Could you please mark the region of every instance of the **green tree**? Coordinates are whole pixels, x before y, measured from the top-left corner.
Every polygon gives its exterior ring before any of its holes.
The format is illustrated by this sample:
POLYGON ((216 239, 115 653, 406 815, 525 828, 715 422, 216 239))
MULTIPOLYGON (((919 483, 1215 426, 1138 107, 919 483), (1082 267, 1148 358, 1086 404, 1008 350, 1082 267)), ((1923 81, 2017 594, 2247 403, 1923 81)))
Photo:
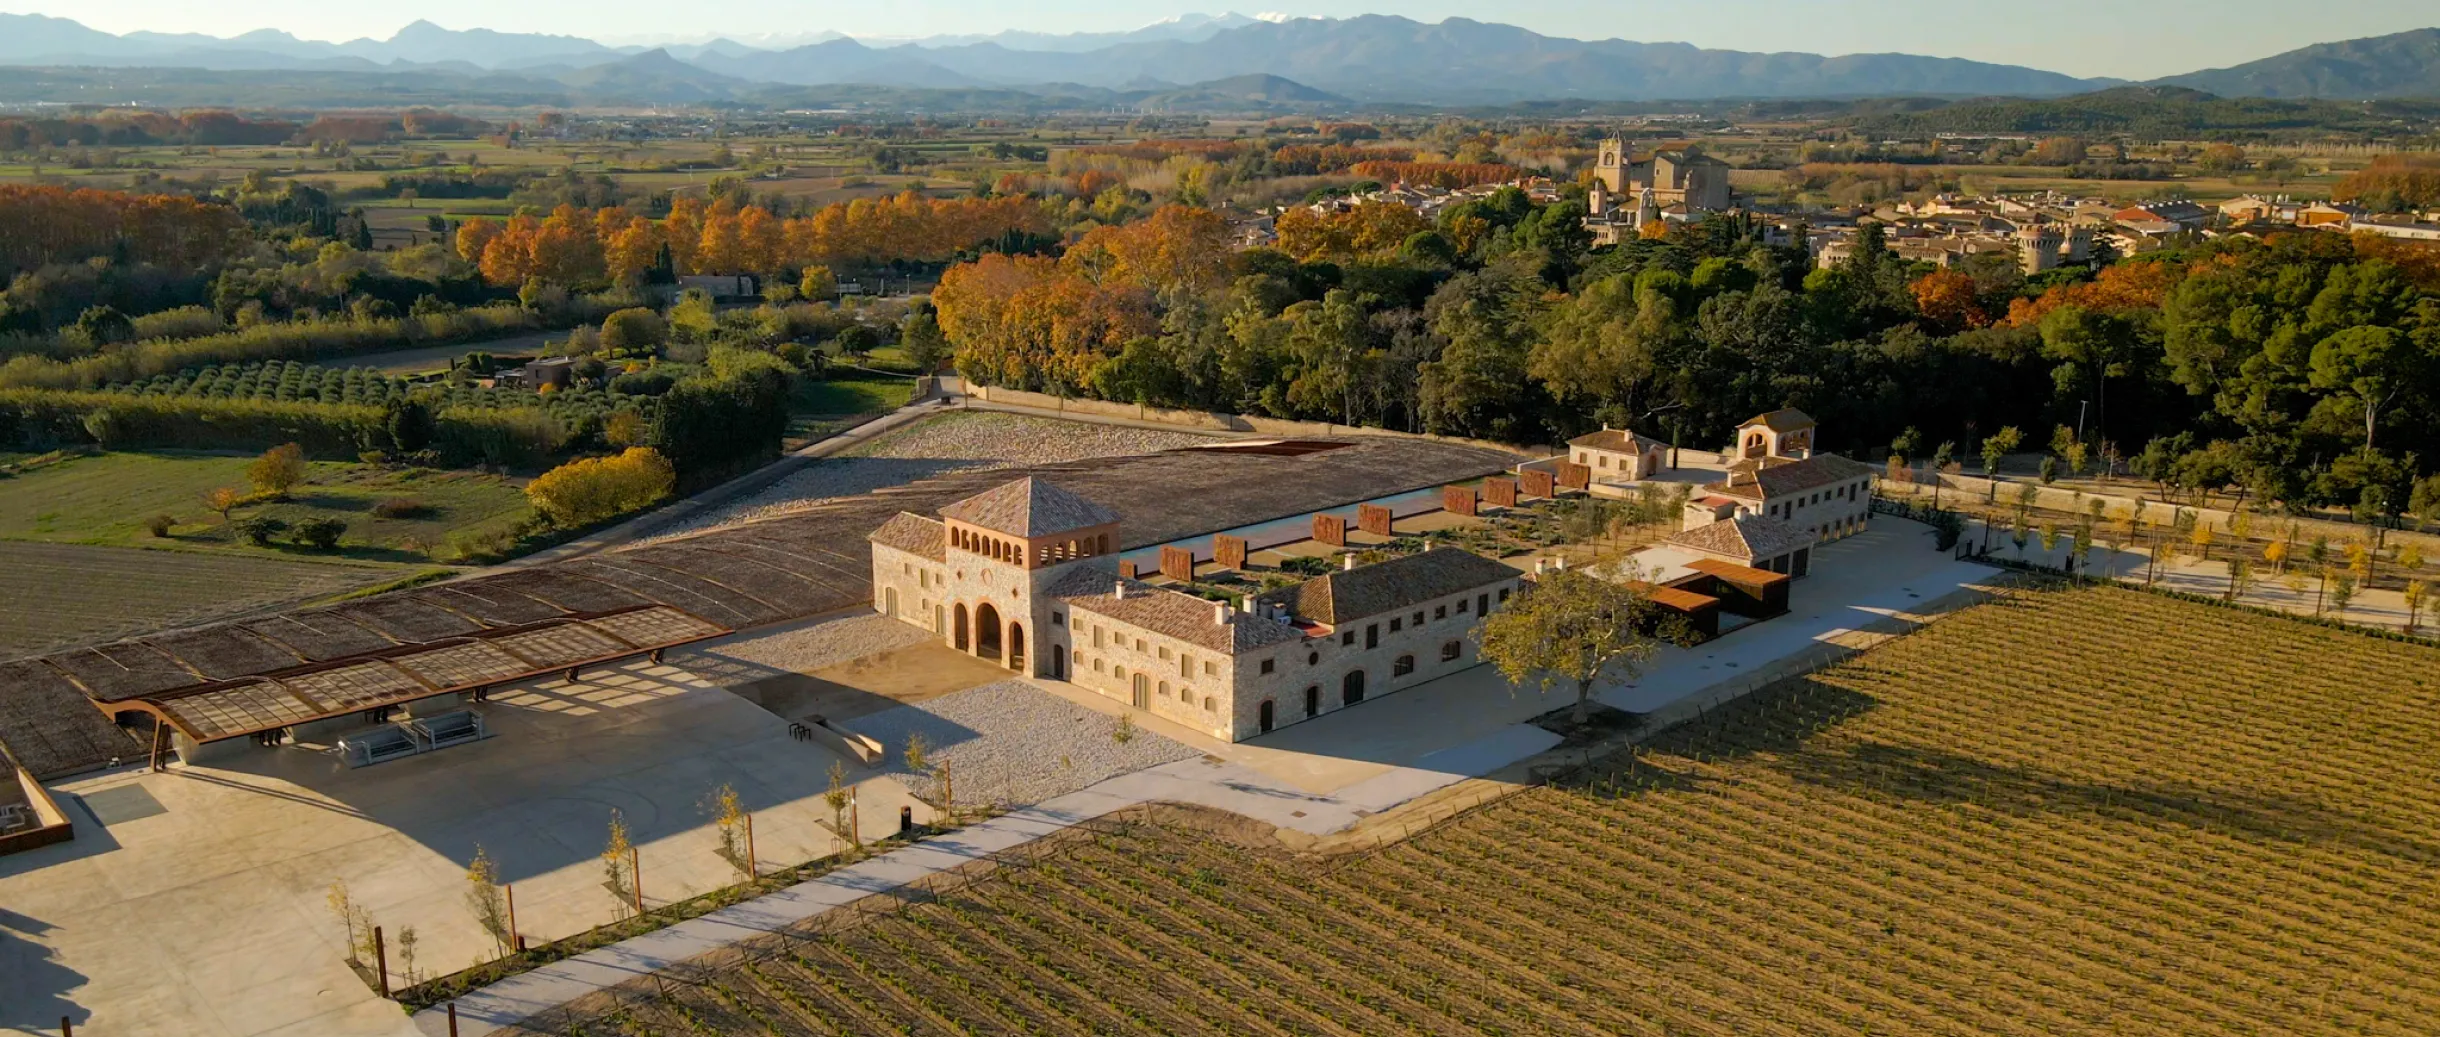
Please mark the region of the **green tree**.
POLYGON ((919 372, 929 374, 938 371, 943 363, 951 359, 953 350, 938 326, 936 315, 926 308, 910 313, 900 323, 900 345, 919 372))
POLYGON ((2317 388, 2351 393, 2363 409, 2365 451, 2372 451, 2380 412, 2408 385, 2413 384, 2428 364, 2409 336, 2395 328, 2360 326, 2339 331, 2317 342, 2310 354, 2310 384, 2317 388))
POLYGON ((1476 632, 1482 656, 1513 684, 1533 683, 1545 690, 1563 681, 1574 684, 1577 694, 1571 716, 1578 725, 1587 721, 1594 687, 1602 678, 1631 678, 1662 646, 1661 634, 1681 629, 1651 598, 1648 592, 1630 583, 1609 581, 1574 568, 1547 572, 1504 607, 1482 621, 1476 632))

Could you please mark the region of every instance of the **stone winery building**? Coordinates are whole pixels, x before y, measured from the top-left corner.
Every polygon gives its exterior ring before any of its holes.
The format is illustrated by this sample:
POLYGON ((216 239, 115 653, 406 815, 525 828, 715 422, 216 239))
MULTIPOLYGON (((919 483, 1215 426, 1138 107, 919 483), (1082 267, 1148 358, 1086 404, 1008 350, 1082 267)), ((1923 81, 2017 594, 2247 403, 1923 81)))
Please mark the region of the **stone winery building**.
POLYGON ((1449 547, 1346 569, 1229 604, 1121 577, 1118 565, 1118 516, 1091 501, 1038 478, 1023 478, 943 508, 936 518, 901 512, 872 533, 874 609, 937 633, 946 644, 1032 677, 1065 681, 1223 740, 1239 741, 1473 666, 1478 662, 1469 635, 1479 617, 1509 601, 1522 574, 1505 564, 1449 547))
POLYGON ((1813 546, 1863 531, 1869 522, 1871 467, 1814 449, 1816 422, 1800 410, 1787 408, 1756 416, 1738 426, 1734 461, 1729 462, 1726 479, 1704 485, 1686 504, 1681 531, 1667 539, 1667 544, 1738 565, 1799 577, 1808 575, 1813 546))

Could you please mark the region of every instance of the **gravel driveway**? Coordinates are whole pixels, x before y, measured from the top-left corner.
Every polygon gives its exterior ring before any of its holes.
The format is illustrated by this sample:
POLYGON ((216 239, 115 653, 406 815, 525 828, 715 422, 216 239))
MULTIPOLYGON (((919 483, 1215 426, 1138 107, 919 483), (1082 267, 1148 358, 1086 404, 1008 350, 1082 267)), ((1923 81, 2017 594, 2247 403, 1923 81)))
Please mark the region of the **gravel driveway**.
POLYGON ((1109 426, 992 412, 959 411, 928 418, 881 436, 838 457, 824 459, 764 489, 656 531, 650 539, 663 539, 721 526, 795 513, 825 500, 867 493, 950 472, 1144 454, 1211 443, 1212 437, 1188 433, 1109 426))
POLYGON ((956 801, 964 803, 1032 804, 1092 785, 1108 777, 1196 756, 1196 749, 1138 728, 1125 744, 1116 740, 1117 718, 1072 703, 1017 681, 1003 681, 854 719, 840 726, 879 740, 888 750, 884 771, 896 775, 924 799, 938 801, 937 765, 944 761, 950 765, 956 801), (903 754, 910 735, 922 734, 934 772, 926 775, 909 774, 903 754))

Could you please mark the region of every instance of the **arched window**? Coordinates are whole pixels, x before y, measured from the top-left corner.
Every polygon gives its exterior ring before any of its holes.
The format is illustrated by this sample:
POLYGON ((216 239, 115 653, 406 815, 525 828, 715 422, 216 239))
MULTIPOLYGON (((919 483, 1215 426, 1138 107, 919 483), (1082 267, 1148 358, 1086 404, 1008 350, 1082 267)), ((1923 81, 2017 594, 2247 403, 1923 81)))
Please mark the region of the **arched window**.
POLYGON ((1404 655, 1397 658, 1393 665, 1393 677, 1403 676, 1411 674, 1415 668, 1415 658, 1411 655, 1404 655))
POLYGON ((1451 640, 1444 643, 1441 648, 1441 660, 1445 662, 1457 660, 1462 654, 1462 642, 1457 640, 1451 640))

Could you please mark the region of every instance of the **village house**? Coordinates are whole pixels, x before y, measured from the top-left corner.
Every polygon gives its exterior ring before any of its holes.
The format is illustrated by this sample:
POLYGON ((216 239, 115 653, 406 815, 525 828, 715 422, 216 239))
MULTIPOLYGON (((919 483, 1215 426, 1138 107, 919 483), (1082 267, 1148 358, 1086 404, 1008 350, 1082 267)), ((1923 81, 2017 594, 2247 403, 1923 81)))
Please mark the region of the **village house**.
POLYGON ((1569 454, 1573 462, 1591 469, 1594 481, 1633 482, 1651 478, 1669 467, 1669 444, 1625 430, 1613 429, 1605 424, 1601 431, 1569 440, 1569 454))
POLYGON ((1039 478, 1027 477, 942 508, 938 519, 902 512, 871 533, 875 611, 933 631, 948 645, 1028 676, 1067 682, 1223 740, 1239 741, 1478 664, 1469 635, 1479 617, 1509 601, 1522 574, 1500 562, 1448 547, 1349 568, 1290 587, 1242 599, 1237 607, 1120 576, 1118 518, 1106 509, 1039 478))

